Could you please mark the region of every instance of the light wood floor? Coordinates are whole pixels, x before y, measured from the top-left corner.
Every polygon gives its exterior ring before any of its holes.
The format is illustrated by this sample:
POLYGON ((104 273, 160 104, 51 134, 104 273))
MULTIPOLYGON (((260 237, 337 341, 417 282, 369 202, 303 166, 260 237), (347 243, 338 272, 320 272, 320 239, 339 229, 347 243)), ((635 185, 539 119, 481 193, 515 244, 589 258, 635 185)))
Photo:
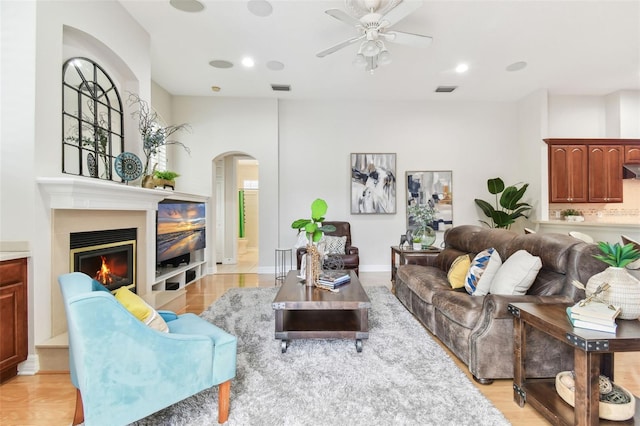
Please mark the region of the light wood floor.
MULTIPOLYGON (((58 426, 69 425, 73 416, 75 401, 75 388, 70 384, 69 375, 65 373, 39 374, 33 376, 19 376, 8 381, 0 386, 0 424, 8 426, 58 426)), ((187 287, 187 302, 186 311, 199 314, 222 295, 228 289, 234 287, 270 287, 274 285, 273 275, 241 274, 232 274, 226 273, 207 276, 187 287)), ((535 410, 528 406, 521 408, 513 401, 512 380, 498 380, 487 386, 477 384, 471 380, 477 387, 505 416, 514 425, 549 425, 535 410)), ((635 353, 616 354, 615 381, 637 395, 640 394, 640 368, 637 362, 635 353)), ((372 273, 362 272, 360 278, 364 286, 383 285, 390 287, 389 273, 372 273)), ((467 369, 457 358, 449 353, 463 371, 471 378, 467 369)))

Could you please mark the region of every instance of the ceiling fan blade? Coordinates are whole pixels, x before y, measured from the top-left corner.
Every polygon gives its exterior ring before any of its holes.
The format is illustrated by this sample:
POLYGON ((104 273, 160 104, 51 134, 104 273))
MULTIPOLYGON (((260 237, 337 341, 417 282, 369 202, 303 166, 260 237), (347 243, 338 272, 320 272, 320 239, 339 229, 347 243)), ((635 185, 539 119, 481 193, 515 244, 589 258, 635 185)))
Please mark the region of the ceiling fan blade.
POLYGON ((422 0, 418 1, 410 0, 403 0, 403 1, 383 16, 382 21, 388 22, 387 27, 393 25, 406 17, 421 7, 423 3, 422 0))
POLYGON ((408 45, 416 47, 427 47, 432 43, 433 39, 432 37, 428 36, 410 33, 398 31, 387 31, 382 34, 386 41, 395 43, 408 45))
POLYGON ((346 40, 331 47, 316 54, 317 57, 321 58, 337 51, 338 50, 343 48, 356 42, 365 38, 367 36, 364 34, 359 36, 346 40))
POLYGON ((359 20, 349 15, 342 10, 338 9, 329 9, 324 12, 338 20, 351 26, 356 26, 361 24, 359 20))

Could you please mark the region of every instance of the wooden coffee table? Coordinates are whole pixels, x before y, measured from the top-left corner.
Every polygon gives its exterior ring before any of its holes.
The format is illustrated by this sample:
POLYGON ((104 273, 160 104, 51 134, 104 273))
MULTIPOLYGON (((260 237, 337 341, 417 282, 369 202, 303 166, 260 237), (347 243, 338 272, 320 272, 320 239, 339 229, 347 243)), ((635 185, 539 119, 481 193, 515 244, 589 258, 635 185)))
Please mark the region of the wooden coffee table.
POLYGON ((293 270, 288 273, 285 281, 273 301, 272 306, 275 311, 275 339, 281 339, 281 347, 282 353, 286 352, 290 340, 315 338, 326 339, 336 338, 347 339, 355 339, 356 351, 362 352, 362 339, 368 338, 368 312, 372 304, 353 270, 349 271, 351 278, 350 283, 341 286, 337 293, 304 285, 297 276, 298 271, 293 270))

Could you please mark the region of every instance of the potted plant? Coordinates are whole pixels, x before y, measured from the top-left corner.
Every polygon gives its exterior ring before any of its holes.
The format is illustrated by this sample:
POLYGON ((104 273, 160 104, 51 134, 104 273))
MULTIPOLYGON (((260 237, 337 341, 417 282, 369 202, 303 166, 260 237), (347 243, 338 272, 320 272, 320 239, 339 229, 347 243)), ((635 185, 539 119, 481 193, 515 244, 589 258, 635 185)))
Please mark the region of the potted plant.
POLYGON ((143 181, 143 186, 149 188, 154 188, 160 186, 164 188, 169 187, 172 189, 175 189, 175 178, 181 176, 177 173, 172 171, 159 171, 154 168, 153 173, 150 178, 148 176, 144 183, 143 181))
POLYGON ((143 151, 145 158, 143 173, 143 186, 145 186, 145 180, 151 179, 154 173, 150 171, 150 160, 153 155, 157 155, 162 147, 169 145, 180 145, 186 152, 190 154, 190 149, 181 142, 170 139, 173 134, 182 130, 189 130, 190 126, 186 123, 162 127, 157 113, 151 108, 147 102, 143 100, 136 94, 129 93, 129 105, 133 106, 137 105, 138 109, 132 113, 132 117, 139 119, 139 131, 142 137, 143 147, 143 151))
POLYGON ((482 220, 480 222, 485 224, 491 228, 499 228, 510 229, 511 225, 520 217, 528 217, 524 214, 533 208, 529 203, 520 202, 524 195, 529 184, 523 184, 518 188, 517 184, 506 187, 502 179, 498 178, 488 179, 487 184, 488 190, 490 194, 495 195, 495 207, 483 200, 479 199, 474 200, 476 204, 490 220, 490 223, 482 220))
POLYGON ((436 209, 429 204, 416 204, 408 207, 409 220, 417 226, 413 231, 413 243, 419 243, 420 247, 417 249, 426 248, 434 243, 436 238, 435 232, 432 226, 434 222, 436 213, 436 209), (417 242, 415 237, 419 237, 417 242))
POLYGON ((637 319, 640 315, 640 281, 631 275, 625 268, 626 265, 640 259, 640 251, 634 248, 633 244, 627 244, 623 246, 618 243, 612 244, 605 242, 599 242, 598 247, 601 253, 593 256, 609 265, 609 267, 604 271, 594 275, 589 279, 585 290, 587 297, 594 293, 599 286, 608 283, 610 287, 602 292, 602 300, 609 304, 621 307, 620 319, 637 319))
POLYGON ((422 247, 422 239, 420 236, 416 235, 414 236, 413 237, 413 249, 416 250, 420 250, 422 247))
POLYGON ((292 223, 291 227, 299 232, 305 232, 308 240, 306 257, 305 277, 307 286, 313 286, 318 279, 320 268, 320 256, 318 251, 316 245, 321 239, 325 232, 333 232, 336 228, 332 225, 321 225, 325 219, 325 215, 328 208, 326 201, 318 198, 311 203, 311 219, 300 219, 296 220, 292 223))
POLYGON ((570 209, 565 209, 561 211, 561 215, 564 220, 568 221, 579 222, 584 221, 584 218, 581 212, 575 209, 569 208, 570 209))

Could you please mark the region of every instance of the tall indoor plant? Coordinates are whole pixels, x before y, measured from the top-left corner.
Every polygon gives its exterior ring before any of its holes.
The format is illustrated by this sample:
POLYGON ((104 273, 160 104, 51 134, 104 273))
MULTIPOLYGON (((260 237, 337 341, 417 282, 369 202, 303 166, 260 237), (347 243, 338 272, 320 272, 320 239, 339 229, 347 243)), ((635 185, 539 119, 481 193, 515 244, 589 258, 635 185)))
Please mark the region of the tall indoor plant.
POLYGON ((132 113, 132 117, 139 119, 139 131, 142 137, 143 147, 143 151, 145 158, 144 165, 142 186, 146 186, 146 183, 153 178, 153 171, 151 168, 150 161, 152 156, 158 154, 161 148, 168 145, 179 145, 188 153, 190 153, 190 149, 180 141, 170 139, 172 135, 181 130, 190 130, 189 124, 185 123, 177 125, 161 126, 158 115, 145 100, 141 99, 137 94, 130 93, 128 101, 130 106, 137 106, 137 110, 132 113))
POLYGON ((532 207, 529 203, 520 202, 530 184, 523 184, 518 188, 517 184, 506 187, 502 179, 498 177, 487 180, 487 185, 489 193, 495 196, 495 207, 490 204, 486 201, 479 199, 474 200, 483 212, 491 221, 479 221, 492 228, 499 228, 510 229, 511 225, 520 217, 527 217, 526 214, 532 207))
POLYGON ((313 286, 317 281, 319 275, 320 265, 320 256, 315 244, 321 240, 325 232, 332 232, 336 230, 335 226, 331 225, 323 225, 322 223, 325 219, 325 215, 328 208, 326 201, 318 198, 311 203, 311 219, 300 219, 296 220, 292 223, 291 227, 299 232, 305 232, 307 237, 306 267, 305 272, 306 285, 313 286))
POLYGON ((634 248, 633 244, 627 244, 623 246, 618 243, 612 244, 605 242, 597 243, 601 253, 593 256, 609 265, 609 267, 602 272, 594 275, 588 280, 586 288, 586 295, 589 296, 594 293, 599 286, 605 283, 609 283, 609 288, 602 292, 602 300, 609 304, 621 307, 620 319, 637 319, 640 315, 640 281, 627 272, 625 266, 640 258, 640 251, 634 248))

